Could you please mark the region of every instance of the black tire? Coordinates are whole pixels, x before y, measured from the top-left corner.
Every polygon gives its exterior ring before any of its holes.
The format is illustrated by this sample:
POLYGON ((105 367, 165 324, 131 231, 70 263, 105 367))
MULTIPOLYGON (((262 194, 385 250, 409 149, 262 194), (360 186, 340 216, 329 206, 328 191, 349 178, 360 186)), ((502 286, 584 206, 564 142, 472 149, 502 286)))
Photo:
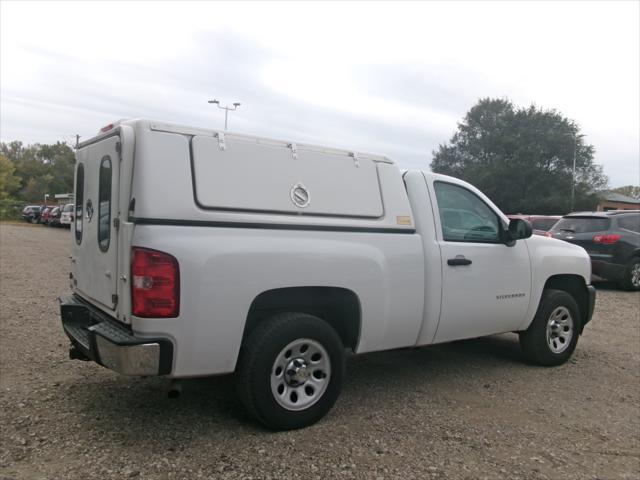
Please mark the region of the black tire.
POLYGON ((631 291, 640 291, 640 283, 635 276, 637 273, 633 270, 640 268, 640 257, 633 257, 625 269, 624 276, 622 280, 620 281, 620 285, 623 289, 631 291))
POLYGON ((288 430, 306 427, 316 422, 326 415, 335 403, 341 391, 345 367, 345 354, 341 339, 332 327, 320 318, 302 313, 282 313, 261 321, 243 344, 236 373, 236 388, 241 401, 249 413, 269 429, 278 430, 288 430), (311 339, 321 344, 328 354, 331 368, 328 384, 319 399, 306 409, 295 411, 284 408, 276 399, 272 391, 271 382, 272 369, 276 359, 286 346, 299 339, 311 339))
MULTIPOLYGON (((570 294, 562 290, 547 289, 543 292, 537 312, 531 324, 527 330, 519 333, 520 343, 527 359, 536 364, 544 366, 556 366, 565 363, 571 356, 576 347, 581 327, 580 312, 575 300, 570 294), (555 320, 572 321, 572 334, 570 340, 561 342, 561 337, 553 337, 549 340, 547 334, 547 326, 552 320, 552 314, 555 320), (555 351, 550 343, 556 346, 556 349, 562 349, 562 351, 555 351), (562 320, 566 315, 565 310, 571 318, 562 320)), ((554 331, 563 330, 563 326, 554 331)), ((567 335, 564 330, 562 334, 567 335)))

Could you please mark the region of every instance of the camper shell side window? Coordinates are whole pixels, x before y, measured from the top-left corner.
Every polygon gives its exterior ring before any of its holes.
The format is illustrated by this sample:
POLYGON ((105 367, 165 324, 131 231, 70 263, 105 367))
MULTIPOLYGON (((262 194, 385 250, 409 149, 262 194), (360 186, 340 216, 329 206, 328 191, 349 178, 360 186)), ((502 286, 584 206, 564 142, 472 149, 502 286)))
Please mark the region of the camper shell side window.
POLYGON ((111 203, 112 177, 112 164, 109 156, 104 156, 101 161, 99 172, 98 213, 98 243, 99 247, 102 252, 107 252, 109 248, 110 242, 111 203))
POLYGON ((80 162, 77 168, 76 177, 75 200, 75 219, 74 223, 75 227, 75 240, 78 245, 80 245, 82 241, 83 225, 83 215, 84 193, 84 165, 80 162))

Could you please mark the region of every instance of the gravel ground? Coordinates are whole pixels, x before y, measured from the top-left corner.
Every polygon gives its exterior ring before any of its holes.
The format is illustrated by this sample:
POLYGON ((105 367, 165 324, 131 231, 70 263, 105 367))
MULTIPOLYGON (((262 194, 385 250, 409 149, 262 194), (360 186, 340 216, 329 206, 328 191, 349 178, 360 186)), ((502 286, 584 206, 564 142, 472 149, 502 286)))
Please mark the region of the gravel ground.
POLYGON ((187 381, 181 399, 167 398, 167 380, 124 378, 92 363, 68 360, 67 341, 60 327, 56 297, 68 288, 68 230, 4 224, 0 226, 1 293, 0 316, 0 479, 195 479, 202 478, 257 479, 395 478, 402 479, 640 479, 640 293, 622 292, 599 282, 597 308, 571 362, 552 370, 523 364, 516 335, 504 335, 426 348, 363 355, 349 359, 346 387, 332 412, 320 423, 304 430, 282 433, 267 432, 249 418, 235 400, 231 377, 187 381))

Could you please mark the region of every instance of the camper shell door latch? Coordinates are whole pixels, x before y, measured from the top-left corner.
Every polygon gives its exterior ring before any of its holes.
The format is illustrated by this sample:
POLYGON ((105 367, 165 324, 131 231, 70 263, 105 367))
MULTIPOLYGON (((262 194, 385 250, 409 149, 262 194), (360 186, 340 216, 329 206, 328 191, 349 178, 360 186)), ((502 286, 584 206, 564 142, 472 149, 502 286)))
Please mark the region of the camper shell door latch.
POLYGON ((298 151, 297 146, 295 143, 291 143, 290 145, 289 143, 289 148, 291 148, 292 152, 292 156, 294 160, 297 160, 298 158, 298 151))

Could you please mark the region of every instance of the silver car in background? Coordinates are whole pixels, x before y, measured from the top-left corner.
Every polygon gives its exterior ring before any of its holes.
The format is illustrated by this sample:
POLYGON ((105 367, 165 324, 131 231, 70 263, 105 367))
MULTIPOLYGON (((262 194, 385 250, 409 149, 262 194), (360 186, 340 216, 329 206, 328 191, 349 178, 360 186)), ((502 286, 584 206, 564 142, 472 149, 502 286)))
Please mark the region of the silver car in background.
POLYGON ((74 204, 70 203, 62 206, 60 221, 60 225, 65 227, 70 228, 73 223, 74 219, 74 204))

